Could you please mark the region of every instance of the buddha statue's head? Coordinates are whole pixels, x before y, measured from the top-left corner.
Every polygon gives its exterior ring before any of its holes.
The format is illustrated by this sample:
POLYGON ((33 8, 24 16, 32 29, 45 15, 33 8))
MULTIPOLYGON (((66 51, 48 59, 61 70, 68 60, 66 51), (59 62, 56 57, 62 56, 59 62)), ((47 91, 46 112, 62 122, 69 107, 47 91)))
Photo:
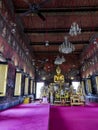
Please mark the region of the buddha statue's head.
POLYGON ((62 73, 61 72, 61 70, 59 66, 56 68, 57 75, 58 74, 62 73))

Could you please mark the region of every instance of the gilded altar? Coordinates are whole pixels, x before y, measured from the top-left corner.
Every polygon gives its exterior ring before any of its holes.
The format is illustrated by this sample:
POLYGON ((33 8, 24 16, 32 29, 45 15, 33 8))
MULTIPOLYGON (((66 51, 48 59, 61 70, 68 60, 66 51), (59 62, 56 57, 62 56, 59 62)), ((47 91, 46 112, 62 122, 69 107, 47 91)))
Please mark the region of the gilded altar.
POLYGON ((56 68, 56 74, 54 76, 54 83, 51 83, 49 89, 50 87, 50 92, 53 96, 54 102, 56 104, 62 104, 66 105, 64 104, 73 105, 80 105, 84 104, 82 89, 83 88, 79 86, 79 87, 76 93, 74 93, 74 89, 72 85, 71 87, 70 85, 67 81, 67 84, 64 79, 64 76, 61 72, 61 70, 59 66, 56 68))
POLYGON ((68 90, 65 90, 65 83, 64 76, 61 72, 61 70, 59 66, 56 68, 56 75, 54 75, 54 103, 65 103, 63 102, 68 101, 69 97, 69 93, 68 90))

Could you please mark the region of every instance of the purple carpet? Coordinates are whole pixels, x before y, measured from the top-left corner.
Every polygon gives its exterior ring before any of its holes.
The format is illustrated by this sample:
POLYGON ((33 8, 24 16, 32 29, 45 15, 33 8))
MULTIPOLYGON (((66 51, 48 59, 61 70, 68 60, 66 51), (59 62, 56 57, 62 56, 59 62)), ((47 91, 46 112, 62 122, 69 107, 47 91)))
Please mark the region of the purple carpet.
POLYGON ((13 108, 0 112, 0 130, 48 130, 49 119, 49 115, 50 105, 48 104, 24 104, 13 108))
POLYGON ((70 107, 66 106, 67 107, 61 106, 51 106, 50 111, 50 117, 49 130, 98 130, 98 107, 94 106, 90 107, 91 106, 74 106, 70 107))
POLYGON ((49 104, 23 104, 7 110, 0 112, 0 130, 48 130, 48 124, 49 126, 49 130, 98 130, 98 105, 96 104, 85 106, 51 106, 51 108, 49 104), (50 115, 50 122, 49 119, 49 113, 50 115))

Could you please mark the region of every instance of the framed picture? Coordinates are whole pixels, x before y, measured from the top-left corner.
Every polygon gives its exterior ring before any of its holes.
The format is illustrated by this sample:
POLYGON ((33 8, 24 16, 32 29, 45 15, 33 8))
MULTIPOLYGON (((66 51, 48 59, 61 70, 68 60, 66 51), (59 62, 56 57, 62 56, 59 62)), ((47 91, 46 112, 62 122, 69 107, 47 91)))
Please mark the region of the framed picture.
POLYGON ((84 81, 82 81, 81 84, 82 88, 82 92, 84 96, 85 94, 85 88, 84 81))
POLYGON ((97 92, 98 94, 98 76, 96 76, 95 79, 96 80, 97 92))
POLYGON ((0 97, 5 96, 6 96, 6 92, 7 82, 8 68, 8 64, 0 64, 0 97))
POLYGON ((21 94, 21 85, 22 77, 22 73, 21 72, 17 72, 16 75, 15 83, 14 96, 20 96, 21 94))
POLYGON ((29 82, 29 78, 27 77, 25 77, 25 84, 24 95, 28 95, 28 90, 29 82))
POLYGON ((88 92, 88 93, 92 93, 92 92, 91 79, 89 77, 87 80, 88 92))

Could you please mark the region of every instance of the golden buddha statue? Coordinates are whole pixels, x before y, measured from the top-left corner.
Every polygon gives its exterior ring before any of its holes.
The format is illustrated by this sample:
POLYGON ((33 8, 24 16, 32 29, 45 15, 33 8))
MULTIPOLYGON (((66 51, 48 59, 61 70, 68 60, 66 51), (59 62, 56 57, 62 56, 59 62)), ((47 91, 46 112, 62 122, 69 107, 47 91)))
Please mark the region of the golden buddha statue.
POLYGON ((57 74, 55 75, 54 76, 54 82, 59 83, 64 83, 64 75, 61 74, 61 70, 59 66, 56 68, 56 70, 57 74))

